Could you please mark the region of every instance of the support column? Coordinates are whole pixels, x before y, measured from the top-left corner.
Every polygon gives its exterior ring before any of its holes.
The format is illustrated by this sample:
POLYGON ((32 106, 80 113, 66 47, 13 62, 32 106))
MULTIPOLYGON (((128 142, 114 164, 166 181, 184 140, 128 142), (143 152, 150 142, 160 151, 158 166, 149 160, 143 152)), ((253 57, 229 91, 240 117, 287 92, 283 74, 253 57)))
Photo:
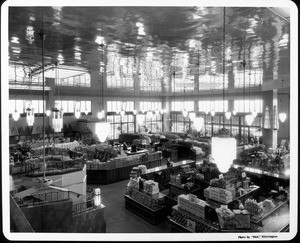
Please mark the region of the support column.
POLYGON ((274 107, 277 111, 276 113, 278 117, 278 111, 277 93, 277 89, 274 89, 274 90, 262 92, 263 106, 263 142, 266 146, 266 149, 271 148, 276 148, 277 146, 278 126, 279 125, 275 123, 274 111, 274 107), (270 121, 270 128, 265 128, 266 109, 267 105, 269 109, 270 121))

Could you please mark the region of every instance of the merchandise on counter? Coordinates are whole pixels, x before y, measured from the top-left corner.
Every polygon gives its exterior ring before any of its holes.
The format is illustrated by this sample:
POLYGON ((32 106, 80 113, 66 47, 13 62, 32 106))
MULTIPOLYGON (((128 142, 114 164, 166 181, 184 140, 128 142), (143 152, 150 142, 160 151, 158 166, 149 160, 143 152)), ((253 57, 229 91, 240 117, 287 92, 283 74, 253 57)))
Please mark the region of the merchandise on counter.
POLYGON ((226 188, 226 181, 223 177, 222 179, 218 178, 213 178, 215 179, 211 179, 210 182, 210 186, 214 187, 223 188, 223 189, 226 188))
POLYGON ((249 188, 250 179, 248 176, 244 181, 243 179, 242 186, 243 184, 243 189, 248 190, 249 188))
POLYGON ((210 186, 205 189, 204 190, 204 197, 215 200, 216 201, 226 204, 230 203, 234 198, 234 192, 233 194, 231 190, 221 189, 223 188, 213 187, 210 186))
POLYGON ((275 208, 275 205, 273 201, 268 199, 265 199, 262 203, 263 212, 266 213, 270 212, 271 210, 275 208))
POLYGON ((235 227, 238 229, 246 229, 250 228, 250 215, 248 211, 246 210, 242 210, 238 209, 240 210, 233 210, 235 222, 235 227))
POLYGON ((150 194, 155 194, 159 192, 159 190, 158 183, 152 180, 146 180, 144 183, 144 191, 150 194))
POLYGON ((257 202, 255 199, 247 199, 245 203, 244 207, 250 214, 251 215, 258 215, 262 213, 263 211, 262 205, 258 203, 257 202))
POLYGON ((218 216, 220 227, 223 229, 234 229, 235 227, 236 222, 235 221, 235 215, 230 209, 221 206, 220 208, 216 208, 216 211, 218 216))
POLYGON ((183 209, 201 218, 205 219, 205 207, 207 204, 206 202, 198 198, 197 198, 195 202, 191 202, 189 198, 189 195, 185 195, 183 194, 178 196, 178 207, 179 209, 183 209))

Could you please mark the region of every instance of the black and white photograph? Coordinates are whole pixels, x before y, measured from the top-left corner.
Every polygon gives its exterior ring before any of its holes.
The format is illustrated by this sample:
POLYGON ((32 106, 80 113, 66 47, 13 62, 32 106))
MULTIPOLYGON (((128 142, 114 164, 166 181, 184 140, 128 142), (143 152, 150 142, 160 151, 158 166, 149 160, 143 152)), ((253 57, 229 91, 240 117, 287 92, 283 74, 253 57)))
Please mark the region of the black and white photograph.
POLYGON ((64 1, 8 0, 1 5, 1 127, 2 233, 7 241, 228 241, 278 241, 294 239, 298 233, 298 6, 292 1, 248 1, 242 0, 164 1, 64 1))

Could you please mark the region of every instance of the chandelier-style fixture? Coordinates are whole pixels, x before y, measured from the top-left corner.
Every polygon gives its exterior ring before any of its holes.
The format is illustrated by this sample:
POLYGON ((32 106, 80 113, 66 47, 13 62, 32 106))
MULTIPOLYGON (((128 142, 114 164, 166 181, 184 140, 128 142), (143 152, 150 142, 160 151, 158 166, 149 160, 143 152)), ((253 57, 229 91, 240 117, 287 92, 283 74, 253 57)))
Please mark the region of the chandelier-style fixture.
POLYGON ((110 133, 110 127, 111 129, 110 123, 104 122, 100 122, 95 124, 95 132, 98 137, 100 142, 105 142, 110 133))
POLYGON ((48 118, 51 114, 51 111, 50 110, 46 110, 46 115, 48 118))
POLYGON ((26 119, 28 126, 33 126, 34 122, 34 108, 32 107, 32 103, 30 103, 26 110, 26 119))
POLYGON ((79 119, 81 114, 80 109, 80 102, 75 102, 75 115, 76 119, 79 119))
POLYGON ((133 111, 133 115, 136 115, 137 114, 137 110, 135 108, 133 111))
POLYGON ((233 115, 235 116, 237 113, 238 112, 234 109, 232 112, 233 115))
MULTIPOLYGON (((13 113, 12 114, 12 118, 15 120, 13 121, 17 121, 20 117, 20 112, 17 111, 17 101, 15 98, 15 109, 13 113)), ((15 88, 16 86, 16 82, 17 82, 16 78, 17 80, 16 67, 16 63, 15 65, 15 71, 14 69, 15 73, 15 88)))
POLYGON ((215 110, 213 108, 210 112, 212 117, 215 115, 215 110))
POLYGON ((52 111, 53 115, 52 122, 52 127, 54 130, 54 132, 61 132, 61 131, 63 127, 63 116, 62 111, 56 108, 55 107, 52 111))
MULTIPOLYGON (((99 69, 101 85, 100 98, 100 102, 101 106, 100 110, 97 114, 97 116, 100 120, 105 118, 106 112, 105 114, 104 107, 104 74, 105 70, 104 55, 104 51, 105 44, 103 38, 101 38, 99 45, 98 51, 99 49, 101 53, 100 69, 99 69)), ((117 114, 119 114, 118 112, 117 114)))
POLYGON ((248 126, 251 126, 254 120, 254 118, 252 114, 247 114, 245 117, 246 122, 248 126))
POLYGON ((188 111, 184 108, 182 111, 183 116, 186 118, 188 114, 188 111))
MULTIPOLYGON (((287 117, 287 114, 283 111, 284 109, 283 110, 283 105, 281 106, 282 112, 279 113, 279 118, 280 122, 284 123, 287 117)), ((284 79, 282 79, 282 87, 283 89, 283 85, 284 79)), ((280 98, 280 103, 283 104, 282 100, 280 98)))

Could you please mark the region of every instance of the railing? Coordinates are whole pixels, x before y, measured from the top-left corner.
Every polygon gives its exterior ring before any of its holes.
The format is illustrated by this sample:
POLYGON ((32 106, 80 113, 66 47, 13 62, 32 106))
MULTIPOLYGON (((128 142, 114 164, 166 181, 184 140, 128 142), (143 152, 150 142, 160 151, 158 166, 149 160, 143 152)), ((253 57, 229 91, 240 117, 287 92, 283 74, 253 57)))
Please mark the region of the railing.
POLYGON ((44 204, 49 203, 59 202, 62 201, 66 201, 70 199, 70 192, 68 191, 59 191, 57 192, 52 192, 36 194, 29 196, 30 199, 28 200, 21 200, 18 202, 17 203, 19 207, 31 206, 44 204))
POLYGON ((94 200, 92 199, 93 200, 88 200, 88 201, 77 204, 72 206, 73 215, 76 214, 77 214, 91 210, 94 208, 94 200))

